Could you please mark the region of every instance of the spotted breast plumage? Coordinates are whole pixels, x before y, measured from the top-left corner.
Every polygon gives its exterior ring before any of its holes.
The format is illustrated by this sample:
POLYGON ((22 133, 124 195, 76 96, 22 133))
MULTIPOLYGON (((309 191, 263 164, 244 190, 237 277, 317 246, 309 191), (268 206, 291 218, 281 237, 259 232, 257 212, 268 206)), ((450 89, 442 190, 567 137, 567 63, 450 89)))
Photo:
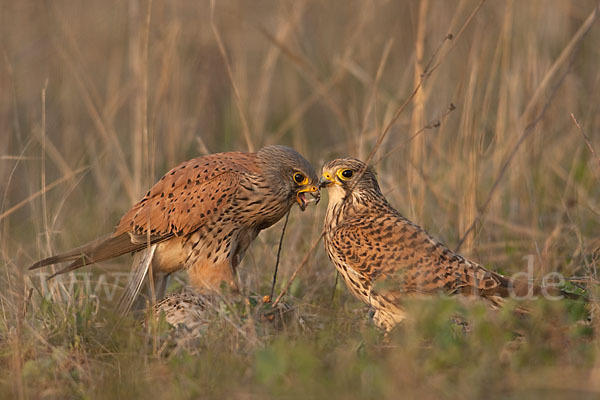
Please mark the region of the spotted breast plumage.
POLYGON ((172 344, 177 348, 195 352, 202 350, 198 346, 202 341, 203 336, 209 331, 212 323, 218 320, 227 324, 232 324, 237 327, 236 323, 250 321, 255 329, 259 323, 263 328, 282 329, 295 316, 295 310, 291 305, 285 302, 280 302, 274 307, 269 303, 264 303, 262 296, 252 295, 245 297, 236 297, 232 299, 224 299, 219 293, 215 295, 200 293, 190 287, 184 287, 182 290, 169 294, 152 306, 152 313, 147 313, 144 323, 146 325, 151 321, 160 321, 162 317, 172 328, 166 338, 172 344))
POLYGON ((402 305, 402 299, 408 296, 424 295, 438 293, 472 295, 488 299, 492 305, 499 305, 508 294, 512 283, 508 278, 485 268, 450 250, 420 227, 405 218, 387 202, 381 191, 373 171, 357 159, 346 158, 334 160, 324 165, 319 186, 328 188, 329 200, 326 217, 324 242, 329 257, 345 281, 347 286, 354 296, 371 306, 374 311, 373 319, 376 325, 388 331, 407 317, 402 305))
POLYGON ((56 274, 65 273, 87 265, 132 252, 136 253, 132 275, 120 304, 122 312, 129 309, 143 286, 151 264, 153 279, 151 287, 154 299, 163 298, 168 275, 177 270, 187 269, 193 287, 200 292, 218 291, 222 281, 235 288, 235 271, 248 247, 260 231, 279 221, 296 202, 303 211, 309 202, 319 199, 316 174, 311 166, 299 153, 285 146, 267 146, 255 153, 230 152, 213 154, 186 161, 169 171, 121 219, 112 235, 68 252, 41 260, 29 268, 33 269, 66 261, 72 262, 56 274))

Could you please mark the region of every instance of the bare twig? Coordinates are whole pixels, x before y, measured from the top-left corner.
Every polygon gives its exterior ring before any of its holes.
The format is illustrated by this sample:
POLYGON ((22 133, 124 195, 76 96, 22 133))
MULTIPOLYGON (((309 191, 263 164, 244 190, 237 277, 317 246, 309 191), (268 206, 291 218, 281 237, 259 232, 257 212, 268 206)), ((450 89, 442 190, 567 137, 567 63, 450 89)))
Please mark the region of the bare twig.
POLYGON ((75 170, 72 174, 64 176, 56 180, 47 186, 18 203, 1 214, 0 215, 0 220, 4 219, 22 207, 38 197, 44 194, 51 189, 68 180, 72 178, 76 175, 85 170, 90 168, 86 166, 75 170))
POLYGON ((428 64, 428 67, 425 69, 424 74, 430 74, 434 72, 441 64, 445 57, 449 54, 456 44, 466 29, 470 24, 481 8, 486 0, 481 0, 479 4, 474 8, 472 12, 469 16, 456 35, 448 34, 447 39, 453 40, 452 44, 445 53, 441 56, 439 61, 434 65, 428 64))
POLYGON ((278 267, 280 259, 280 255, 285 232, 287 225, 289 217, 290 211, 287 212, 285 220, 282 230, 279 243, 277 254, 275 267, 273 277, 272 286, 271 288, 269 300, 273 298, 276 281, 278 271, 278 267))
POLYGON ((152 0, 147 1, 145 18, 142 13, 140 0, 130 0, 128 9, 130 26, 129 41, 129 66, 134 82, 134 94, 131 98, 131 107, 132 121, 131 138, 133 146, 131 151, 132 167, 133 192, 137 197, 142 191, 142 186, 144 159, 148 161, 148 150, 147 146, 148 140, 148 53, 149 33, 152 9, 152 0))
MULTIPOLYGON (((429 60, 425 67, 421 78, 407 99, 401 104, 385 127, 379 135, 375 144, 369 155, 365 161, 365 166, 368 166, 392 127, 405 109, 411 102, 422 87, 424 80, 431 75, 430 69, 437 57, 444 44, 448 41, 452 40, 454 36, 449 33, 442 41, 429 60)), ((308 261, 310 256, 325 233, 324 229, 318 238, 313 244, 301 263, 295 271, 284 289, 273 303, 272 307, 276 306, 287 291, 298 273, 308 261)), ((482 0, 481 2, 460 29, 458 33, 462 33, 468 24, 472 21, 474 16, 480 8, 485 0, 482 0)), ((450 52, 447 51, 438 62, 435 66, 437 68, 445 57, 450 52)), ((354 184, 360 180, 360 175, 364 174, 365 170, 358 171, 359 177, 354 184)), ((381 65, 385 64, 382 61, 381 65)))
POLYGON ((313 252, 325 233, 324 229, 319 236, 312 245, 308 252, 306 253, 304 258, 292 275, 287 283, 285 287, 278 296, 276 300, 273 302, 272 307, 275 308, 281 300, 282 297, 286 294, 295 278, 299 272, 304 266, 308 261, 313 252))
POLYGON ((295 108, 286 119, 282 121, 274 132, 273 132, 271 140, 275 143, 279 141, 284 134, 295 124, 299 121, 302 117, 310 108, 321 99, 326 97, 328 92, 340 82, 344 77, 344 73, 341 69, 334 73, 318 86, 316 90, 314 91, 302 101, 295 108))
POLYGON ((214 35, 221 55, 225 64, 229 79, 233 89, 235 101, 240 115, 240 119, 242 126, 242 130, 247 146, 249 152, 254 152, 254 146, 251 139, 251 135, 248 123, 242 105, 241 99, 238 88, 235 82, 233 74, 222 39, 217 29, 214 19, 215 0, 211 0, 210 5, 210 19, 211 29, 214 35))
POLYGON ((377 165, 392 154, 408 144, 423 132, 426 130, 437 128, 441 125, 441 121, 453 111, 456 109, 453 103, 450 103, 442 113, 437 117, 428 122, 428 123, 417 131, 407 140, 401 143, 393 148, 382 156, 376 161, 373 162, 372 165, 377 165))
POLYGON ((525 127, 520 137, 506 159, 483 205, 479 210, 476 216, 459 241, 455 251, 459 251, 465 240, 485 213, 502 179, 514 157, 527 137, 531 134, 536 126, 543 118, 547 110, 552 103, 570 68, 571 63, 585 36, 592 26, 596 18, 598 8, 595 8, 564 49, 541 82, 520 118, 519 126, 523 126, 525 122, 534 108, 536 101, 559 69, 564 63, 568 65, 558 79, 541 110, 525 127))
MULTIPOLYGON (((396 112, 380 134, 371 152, 365 161, 365 165, 368 166, 392 127, 405 109, 412 101, 420 90, 424 82, 441 64, 452 48, 447 51, 438 59, 438 56, 446 43, 455 39, 454 35, 450 33, 444 37, 437 49, 434 52, 425 66, 422 73, 421 78, 409 96, 399 107, 396 112), (437 60, 437 63, 433 63, 437 60)), ((467 19, 460 29, 459 32, 456 36, 458 38, 466 28, 472 21, 474 17, 480 9, 485 0, 482 0, 467 19)), ((366 171, 359 171, 359 178, 366 171)), ((357 178, 355 184, 360 180, 357 178)))
POLYGON ((598 163, 599 169, 598 171, 600 172, 600 158, 596 152, 589 138, 585 133, 579 123, 575 117, 573 113, 569 114, 583 137, 591 153, 598 163))
MULTIPOLYGON (((315 88, 315 93, 310 95, 304 102, 306 108, 302 108, 295 113, 299 118, 307 109, 306 104, 322 99, 337 118, 339 122, 346 131, 350 131, 350 127, 344 116, 343 110, 333 101, 327 95, 331 88, 344 77, 344 71, 341 69, 333 73, 327 80, 323 81, 319 76, 317 69, 299 52, 295 52, 271 34, 269 33, 267 29, 260 25, 251 25, 260 33, 273 44, 279 48, 282 53, 288 58, 297 69, 306 81, 315 88)), ((279 136, 283 134, 287 119, 277 130, 279 136)))
MULTIPOLYGON (((371 92, 361 124, 361 129, 358 136, 359 140, 358 143, 359 155, 362 150, 362 141, 360 140, 367 129, 367 121, 371 113, 376 116, 377 114, 377 93, 380 81, 384 71, 394 41, 390 38, 385 44, 376 74, 372 84, 371 92)), ((376 124, 377 126, 377 118, 374 118, 376 124)), ((380 129, 378 125, 376 129, 380 129)))
POLYGON ((469 234, 473 231, 475 227, 487 210, 492 198, 509 166, 523 143, 529 136, 537 125, 542 119, 553 100, 558 89, 567 73, 565 73, 555 88, 542 110, 531 123, 529 123, 514 146, 503 164, 501 169, 493 184, 483 205, 478 211, 477 215, 467 229, 459 241, 454 251, 458 252, 469 234))
POLYGON ((409 96, 400 106, 378 137, 374 146, 364 163, 365 165, 361 171, 358 171, 358 176, 355 180, 353 185, 350 190, 353 190, 360 180, 360 179, 365 172, 374 156, 383 142, 383 141, 393 126, 405 109, 414 99, 421 88, 426 78, 430 77, 429 69, 444 43, 448 40, 452 40, 452 35, 448 34, 443 40, 429 60, 419 81, 409 96))
POLYGON ((521 118, 524 121, 528 120, 533 111, 534 107, 538 102, 538 100, 544 95, 544 89, 550 85, 551 78, 556 75, 561 66, 568 63, 571 63, 572 56, 578 49, 582 41, 593 25, 597 17, 599 6, 597 5, 576 32, 546 74, 534 93, 527 106, 521 118))
POLYGON ((129 200, 134 202, 139 194, 134 193, 133 188, 133 178, 128 166, 125 155, 118 139, 118 134, 110 124, 108 124, 94 100, 94 89, 86 84, 85 74, 77 69, 75 62, 61 43, 55 42, 55 48, 58 54, 65 62, 70 71, 81 94, 83 103, 87 109, 88 113, 96 128, 106 145, 107 149, 114 150, 115 154, 114 157, 119 161, 115 165, 124 189, 127 193, 129 200))

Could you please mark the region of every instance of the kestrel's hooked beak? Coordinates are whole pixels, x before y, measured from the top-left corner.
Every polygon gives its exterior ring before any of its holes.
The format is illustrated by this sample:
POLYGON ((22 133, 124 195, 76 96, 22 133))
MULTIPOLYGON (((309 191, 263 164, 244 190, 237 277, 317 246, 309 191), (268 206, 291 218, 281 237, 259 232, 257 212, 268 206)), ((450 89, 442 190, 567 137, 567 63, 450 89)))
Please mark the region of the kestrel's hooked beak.
POLYGON ((313 202, 318 203, 320 199, 320 195, 319 188, 315 185, 309 184, 301 188, 297 193, 297 201, 299 205, 301 210, 304 211, 309 203, 313 202), (310 194, 313 198, 307 198, 305 194, 310 194))
POLYGON ((331 173, 327 172, 324 172, 321 177, 319 181, 319 186, 320 188, 327 187, 333 184, 340 185, 341 185, 334 177, 331 173))

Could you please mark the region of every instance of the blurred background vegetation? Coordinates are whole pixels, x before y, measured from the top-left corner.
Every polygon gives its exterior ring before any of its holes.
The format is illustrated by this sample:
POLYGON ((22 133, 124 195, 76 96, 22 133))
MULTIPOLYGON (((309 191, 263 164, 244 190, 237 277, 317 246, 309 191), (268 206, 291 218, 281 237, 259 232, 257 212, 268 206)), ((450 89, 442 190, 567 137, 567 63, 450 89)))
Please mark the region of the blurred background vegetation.
MULTIPOLYGON (((76 2, 68 1, 0 0, 0 263, 0 398, 104 398, 151 395, 156 398, 436 398, 565 398, 597 398, 600 392, 599 342, 591 327, 580 325, 581 309, 568 304, 536 302, 528 319, 515 318, 510 309, 492 314, 480 305, 464 306, 442 298, 409 306, 416 318, 385 341, 371 325, 364 307, 347 293, 319 244, 285 298, 294 308, 293 317, 282 327, 260 327, 255 321, 215 318, 196 355, 183 351, 166 356, 159 343, 160 328, 142 331, 134 320, 116 327, 106 301, 95 299, 81 287, 69 296, 41 293, 39 277, 26 274, 25 267, 41 257, 73 247, 111 231, 122 214, 167 170, 183 160, 212 152, 255 150, 267 144, 285 144, 299 150, 318 170, 323 162, 342 155, 366 159, 390 122, 394 121, 373 159, 383 191, 396 209, 453 248, 492 269, 509 274, 526 269, 525 255, 534 255, 535 276, 554 270, 568 276, 596 277, 599 256, 600 160, 591 152, 584 135, 600 153, 600 31, 597 0, 481 1, 477 0, 367 1, 118 1, 76 2), (449 320, 458 312, 472 324, 468 336, 449 320)), ((277 290, 281 290, 319 236, 326 204, 325 200, 303 213, 293 208, 285 239, 277 290)), ((282 223, 259 235, 240 270, 247 293, 268 294, 282 223)), ((129 257, 92 269, 96 273, 128 270, 129 257)))

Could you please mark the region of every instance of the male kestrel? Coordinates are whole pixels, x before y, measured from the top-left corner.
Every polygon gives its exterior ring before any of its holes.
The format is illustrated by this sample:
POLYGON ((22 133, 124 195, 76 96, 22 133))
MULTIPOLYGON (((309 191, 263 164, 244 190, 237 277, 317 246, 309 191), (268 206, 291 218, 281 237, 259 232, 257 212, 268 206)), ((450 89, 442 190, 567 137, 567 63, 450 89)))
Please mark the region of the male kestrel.
POLYGON ((325 222, 325 231, 324 241, 327 253, 354 296, 371 306, 375 310, 373 320, 378 327, 388 331, 407 317, 402 307, 402 299, 408 296, 439 293, 473 295, 487 299, 494 305, 499 305, 504 297, 508 296, 513 284, 507 277, 491 271, 450 250, 420 227, 405 218, 387 202, 380 189, 374 173, 361 161, 349 158, 334 160, 324 165, 320 182, 320 187, 328 187, 329 200, 325 222))
POLYGON ((230 152, 209 155, 186 161, 166 173, 121 219, 112 235, 70 251, 36 262, 31 269, 67 261, 72 262, 56 274, 65 273, 90 264, 105 260, 135 251, 134 272, 120 304, 121 311, 128 311, 144 283, 151 263, 153 280, 157 299, 163 298, 168 275, 176 270, 187 269, 193 287, 202 293, 218 290, 222 281, 234 287, 235 271, 248 247, 260 231, 276 223, 297 203, 303 211, 309 202, 319 200, 316 173, 309 163, 293 149, 282 146, 267 146, 255 153, 230 152))

